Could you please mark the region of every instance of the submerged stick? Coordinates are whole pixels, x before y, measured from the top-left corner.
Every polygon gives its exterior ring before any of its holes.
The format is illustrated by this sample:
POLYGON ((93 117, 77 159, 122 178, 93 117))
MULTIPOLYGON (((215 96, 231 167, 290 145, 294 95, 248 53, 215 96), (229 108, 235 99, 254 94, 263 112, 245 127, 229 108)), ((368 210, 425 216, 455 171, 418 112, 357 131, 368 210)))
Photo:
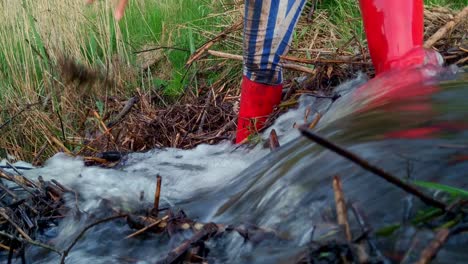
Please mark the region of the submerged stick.
POLYGON ((125 239, 128 239, 136 236, 143 233, 149 229, 150 229, 160 224, 160 223, 169 219, 169 216, 167 215, 162 218, 147 226, 146 226, 139 230, 125 237, 125 239))
POLYGON ((67 256, 71 250, 86 232, 87 231, 91 228, 97 225, 107 222, 117 219, 126 217, 129 215, 125 214, 121 214, 123 215, 117 215, 102 219, 95 222, 85 227, 80 233, 73 241, 65 251, 63 252, 62 257, 60 261, 60 264, 64 264, 67 256))
POLYGON ((157 175, 157 182, 156 189, 155 193, 154 206, 153 210, 156 215, 156 217, 159 211, 159 207, 160 195, 161 189, 162 177, 159 175, 157 175))
POLYGON ((416 264, 426 264, 430 263, 432 259, 436 256, 438 252, 445 243, 449 237, 450 233, 449 229, 444 228, 440 230, 439 230, 434 238, 430 243, 422 252, 420 258, 416 264))
POLYGON ((333 180, 333 184, 334 194, 335 199, 338 224, 343 225, 345 230, 345 233, 347 241, 351 241, 352 237, 348 220, 347 213, 347 209, 341 184, 341 179, 337 176, 335 176, 333 180))
POLYGON ((273 151, 280 147, 280 143, 279 143, 277 135, 275 129, 272 129, 270 133, 269 140, 269 146, 271 151, 273 151))
POLYGON ((446 205, 443 203, 425 194, 416 188, 404 182, 398 178, 386 172, 380 168, 376 166, 372 165, 365 160, 345 149, 331 142, 326 139, 321 137, 310 131, 307 128, 301 127, 299 129, 302 134, 309 139, 324 147, 353 162, 366 170, 371 172, 376 175, 395 185, 405 191, 417 197, 421 200, 428 205, 433 207, 443 209, 441 210, 446 211, 446 205))

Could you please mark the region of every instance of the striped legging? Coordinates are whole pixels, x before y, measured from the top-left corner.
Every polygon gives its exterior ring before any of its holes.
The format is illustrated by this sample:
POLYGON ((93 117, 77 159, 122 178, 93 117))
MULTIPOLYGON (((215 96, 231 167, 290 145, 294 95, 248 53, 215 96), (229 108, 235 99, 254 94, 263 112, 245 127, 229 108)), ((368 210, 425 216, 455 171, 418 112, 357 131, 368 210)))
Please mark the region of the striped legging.
POLYGON ((280 56, 287 53, 292 39, 293 32, 305 4, 306 0, 246 0, 245 7, 244 30, 244 39, 243 43, 244 55, 244 75, 249 79, 256 82, 266 84, 273 85, 282 83, 282 68, 280 62, 280 56))

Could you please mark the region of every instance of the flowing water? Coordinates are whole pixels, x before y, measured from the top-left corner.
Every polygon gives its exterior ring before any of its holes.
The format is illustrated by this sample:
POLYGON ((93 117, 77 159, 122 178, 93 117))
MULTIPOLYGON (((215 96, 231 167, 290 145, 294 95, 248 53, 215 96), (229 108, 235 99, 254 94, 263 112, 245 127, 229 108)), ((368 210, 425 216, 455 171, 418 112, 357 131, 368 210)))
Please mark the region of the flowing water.
MULTIPOLYGON (((239 148, 227 142, 214 146, 202 145, 192 150, 166 149, 128 155, 117 168, 109 169, 84 166, 83 160, 59 154, 50 159, 44 167, 29 171, 25 174, 35 179, 41 174, 45 179, 55 179, 80 193, 79 207, 86 214, 69 216, 42 236, 59 249, 65 249, 81 229, 92 220, 103 218, 108 213, 108 205, 131 211, 151 206, 158 173, 163 177, 161 203, 163 207, 182 208, 190 218, 203 222, 255 225, 275 230, 283 239, 245 241, 240 235, 234 233, 208 241, 210 259, 215 263, 291 263, 291 257, 303 249, 310 240, 323 238, 337 227, 335 223, 332 179, 336 174, 341 177, 346 200, 360 208, 369 223, 374 229, 401 222, 405 215, 414 215, 421 202, 390 184, 333 153, 301 137, 293 125, 303 123, 306 109, 322 113, 323 117, 314 131, 395 175, 404 178, 433 181, 468 189, 468 163, 465 158, 468 153, 468 75, 464 73, 455 74, 452 68, 442 70, 427 68, 396 72, 368 82, 359 78, 342 85, 335 90, 341 97, 333 103, 328 98, 302 97, 299 108, 288 112, 279 118, 273 127, 277 131, 282 147, 272 152, 260 145, 252 149, 239 148), (411 75, 424 75, 427 79, 406 85, 401 81, 411 75)), ((66 259, 66 263, 154 263, 191 234, 185 233, 170 239, 165 235, 148 234, 132 239, 122 239, 133 231, 122 220, 104 224, 90 230, 77 244, 66 259)), ((438 256, 436 263, 467 263, 467 235, 459 235, 448 242, 438 256)), ((59 263, 58 255, 36 248, 29 250, 28 259, 37 263, 59 263)), ((381 250, 406 250, 411 244, 395 238, 393 243, 378 244, 381 250)), ((414 235, 431 238, 432 232, 402 228, 399 232, 410 237, 414 235)), ((70 198, 70 207, 75 199, 70 198)), ((440 193, 434 193, 439 199, 440 193)))

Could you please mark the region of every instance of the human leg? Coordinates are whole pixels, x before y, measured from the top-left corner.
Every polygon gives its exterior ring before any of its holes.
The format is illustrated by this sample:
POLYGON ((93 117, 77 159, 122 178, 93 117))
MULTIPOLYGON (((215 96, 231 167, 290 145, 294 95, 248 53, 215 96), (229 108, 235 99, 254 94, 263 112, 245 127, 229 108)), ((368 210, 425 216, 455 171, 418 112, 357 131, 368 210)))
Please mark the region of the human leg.
POLYGON ((246 139, 252 132, 262 128, 268 116, 276 105, 280 103, 281 99, 282 85, 282 69, 280 61, 280 56, 286 54, 289 48, 292 38, 293 32, 305 3, 305 0, 246 0, 245 6, 244 33, 243 47, 244 51, 244 67, 241 94, 240 109, 238 119, 238 125, 236 137, 236 143, 239 143, 246 139))

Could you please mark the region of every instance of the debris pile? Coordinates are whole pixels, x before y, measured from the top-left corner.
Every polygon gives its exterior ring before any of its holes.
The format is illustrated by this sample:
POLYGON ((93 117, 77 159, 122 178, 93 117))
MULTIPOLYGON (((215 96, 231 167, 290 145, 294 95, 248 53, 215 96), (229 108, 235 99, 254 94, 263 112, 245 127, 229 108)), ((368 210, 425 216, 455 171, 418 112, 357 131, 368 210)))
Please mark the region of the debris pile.
POLYGON ((37 240, 37 234, 40 233, 54 225, 57 225, 59 220, 63 218, 70 212, 70 208, 66 204, 66 194, 75 195, 73 191, 65 187, 55 180, 45 181, 40 177, 37 181, 33 181, 23 176, 13 165, 9 164, 10 168, 17 173, 11 173, 0 168, 0 246, 3 252, 7 257, 10 264, 15 253, 24 259, 26 247, 32 245, 44 248, 52 251, 59 252, 58 250, 48 245, 37 240))

